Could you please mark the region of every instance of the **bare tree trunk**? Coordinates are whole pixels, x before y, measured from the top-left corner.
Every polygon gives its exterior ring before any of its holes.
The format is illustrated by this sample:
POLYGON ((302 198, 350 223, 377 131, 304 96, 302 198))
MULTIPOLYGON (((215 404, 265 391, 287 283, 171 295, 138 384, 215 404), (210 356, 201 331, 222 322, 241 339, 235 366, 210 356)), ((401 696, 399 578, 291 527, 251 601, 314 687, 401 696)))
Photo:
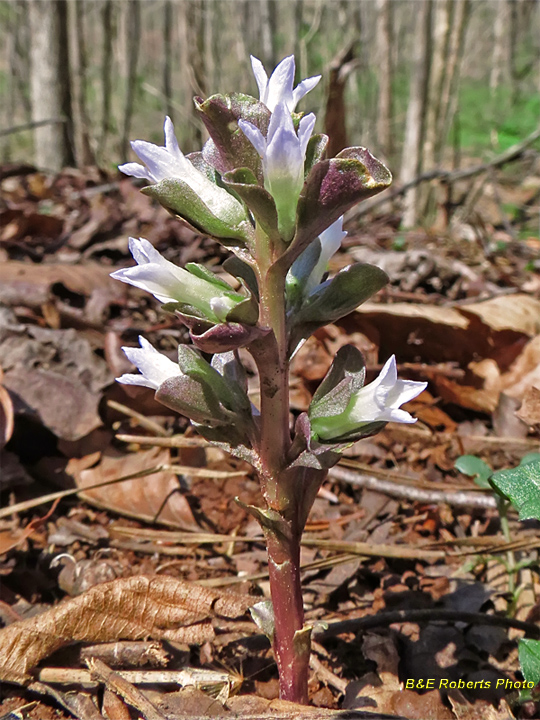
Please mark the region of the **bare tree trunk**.
POLYGON ((348 47, 344 48, 331 62, 324 121, 324 130, 329 138, 327 153, 327 157, 333 157, 348 145, 346 123, 345 88, 347 78, 356 65, 355 54, 355 44, 351 43, 348 47))
POLYGON ((261 49, 263 57, 261 59, 269 69, 273 69, 277 63, 277 52, 275 43, 276 37, 276 11, 275 0, 258 0, 259 11, 260 15, 260 33, 261 49))
POLYGON ((166 101, 166 111, 168 116, 174 121, 174 109, 172 101, 173 94, 172 79, 173 52, 172 45, 172 33, 174 21, 172 0, 165 0, 163 20, 163 37, 164 53, 163 76, 163 91, 166 101))
MULTIPOLYGON (((440 143, 438 131, 441 108, 441 96, 445 75, 450 25, 450 0, 434 0, 432 23, 432 42, 431 62, 426 110, 423 150, 423 157, 421 165, 423 171, 428 171, 436 167, 436 151, 440 143)), ((425 217, 428 213, 433 199, 434 184, 430 184, 419 188, 419 200, 418 205, 425 217)))
POLYGON ((393 142, 391 126, 392 113, 392 0, 376 0, 376 33, 375 46, 377 50, 378 94, 378 111, 376 125, 378 148, 380 153, 387 158, 392 154, 393 142))
POLYGON ((101 127, 98 151, 99 162, 103 164, 106 151, 107 140, 111 127, 112 74, 113 44, 113 5, 112 0, 106 0, 101 8, 102 30, 102 51, 101 74, 101 127))
POLYGON ((34 133, 36 162, 38 166, 56 171, 67 165, 74 165, 74 156, 70 138, 70 126, 71 106, 68 55, 67 30, 67 8, 65 0, 35 0, 28 5, 31 31, 31 81, 32 117, 35 122, 51 119, 56 121, 35 128, 34 133))
MULTIPOLYGON (((207 88, 204 49, 204 38, 203 7, 202 0, 186 0, 186 14, 187 58, 191 90, 192 95, 205 97, 207 88)), ((203 139, 203 133, 197 113, 191 102, 192 116, 198 121, 193 127, 193 141, 196 146, 202 145, 203 139)))
POLYGON ((508 27, 509 19, 509 5, 505 2, 496 2, 494 6, 495 13, 493 29, 494 33, 490 75, 490 89, 493 95, 502 82, 509 80, 510 52, 508 27))
POLYGON ((128 159, 130 130, 133 112, 137 78, 137 69, 141 31, 140 18, 140 13, 141 9, 140 0, 128 0, 126 5, 127 11, 127 66, 128 72, 122 131, 120 150, 122 162, 128 159))
POLYGON ((68 0, 68 19, 71 86, 73 114, 73 124, 74 142, 77 165, 92 165, 95 161, 90 142, 89 121, 86 100, 86 90, 87 66, 86 47, 83 24, 84 3, 77 0, 68 0))
MULTIPOLYGON (((430 41, 431 0, 417 0, 414 5, 416 14, 414 34, 414 53, 405 132, 400 179, 403 184, 410 182, 418 175, 421 169, 421 150, 426 109, 427 88, 429 75, 430 41)), ((402 224, 406 229, 412 227, 418 222, 418 211, 417 202, 418 194, 416 185, 404 195, 404 204, 402 224)))
POLYGON ((453 7, 454 13, 450 33, 448 48, 448 56, 446 64, 446 69, 441 96, 441 106, 438 131, 439 145, 435 152, 437 164, 441 160, 448 135, 457 109, 461 71, 465 41, 465 36, 471 5, 470 0, 453 0, 453 7))

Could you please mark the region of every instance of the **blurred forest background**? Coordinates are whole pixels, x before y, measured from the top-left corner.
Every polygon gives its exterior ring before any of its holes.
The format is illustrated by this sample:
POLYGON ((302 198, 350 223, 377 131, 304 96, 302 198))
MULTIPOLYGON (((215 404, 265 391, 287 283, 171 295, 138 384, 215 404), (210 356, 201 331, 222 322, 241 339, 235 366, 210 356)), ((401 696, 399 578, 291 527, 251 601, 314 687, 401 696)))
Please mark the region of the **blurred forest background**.
MULTIPOLYGON (((258 95, 249 62, 250 52, 258 56, 270 71, 283 56, 294 53, 297 59, 297 79, 320 73, 324 79, 300 107, 318 113, 317 131, 326 131, 331 137, 330 155, 349 145, 365 145, 387 162, 401 185, 435 168, 455 169, 469 162, 487 160, 527 137, 538 126, 540 115, 540 0, 34 0, 0 1, 0 162, 32 162, 42 169, 56 171, 65 166, 98 165, 107 170, 130 157, 129 139, 142 138, 161 143, 163 116, 168 113, 175 122, 179 143, 186 153, 200 148, 205 131, 195 112, 191 97, 238 90, 258 95)), ((425 209, 425 202, 412 191, 404 209, 404 225, 412 226, 425 209)))

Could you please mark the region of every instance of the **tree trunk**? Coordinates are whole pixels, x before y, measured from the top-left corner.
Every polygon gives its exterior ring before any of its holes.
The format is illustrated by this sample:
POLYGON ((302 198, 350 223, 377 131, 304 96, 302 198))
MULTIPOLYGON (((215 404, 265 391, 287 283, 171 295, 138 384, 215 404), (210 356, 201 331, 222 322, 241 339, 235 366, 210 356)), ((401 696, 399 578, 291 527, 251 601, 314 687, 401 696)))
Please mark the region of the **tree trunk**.
MULTIPOLYGON (((187 46, 187 58, 191 95, 195 95, 205 97, 207 88, 204 49, 204 36, 203 7, 202 0, 187 0, 185 10, 187 46)), ((193 125, 193 143, 198 148, 203 144, 203 135, 199 115, 191 101, 192 116, 196 121, 193 125)))
POLYGON ((113 5, 112 0, 106 0, 103 4, 101 9, 102 31, 102 51, 101 74, 101 127, 98 151, 99 162, 103 163, 105 158, 107 141, 111 126, 112 75, 113 43, 113 5))
POLYGON ((510 56, 508 25, 509 21, 508 4, 505 2, 499 2, 494 5, 495 14, 493 28, 493 44, 490 75, 490 89, 493 95, 500 85, 504 82, 509 80, 510 56))
POLYGON ((126 162, 128 158, 130 133, 136 88, 137 78, 137 70, 141 32, 140 15, 141 8, 140 0, 129 0, 126 4, 127 20, 127 81, 120 151, 122 162, 126 162))
POLYGON ((392 0, 376 0, 376 37, 375 46, 377 50, 378 96, 378 107, 376 125, 378 149, 380 154, 387 158, 392 154, 393 146, 393 140, 391 126, 392 112, 392 0))
POLYGON ((347 78, 351 71, 356 65, 354 44, 350 44, 335 57, 330 64, 330 71, 324 121, 324 131, 329 137, 327 152, 327 157, 333 157, 348 146, 346 123, 345 88, 347 78))
MULTIPOLYGON (((421 169, 421 151, 426 109, 427 89, 429 76, 430 40, 431 0, 417 0, 414 5, 416 14, 416 19, 414 32, 415 44, 405 131, 400 179, 401 183, 405 184, 413 180, 419 173, 421 169)), ((418 212, 417 201, 418 197, 417 186, 409 190, 404 196, 402 225, 406 228, 414 227, 418 220, 418 212)))
MULTIPOLYGON (((441 94, 445 77, 450 25, 450 0, 434 0, 432 23, 432 36, 433 40, 426 112, 423 149, 422 170, 427 171, 436 168, 436 152, 440 144, 438 133, 439 121, 441 109, 441 94)), ((434 185, 430 184, 419 188, 420 201, 418 204, 424 216, 429 212, 433 197, 434 185)))
POLYGON ((86 99, 87 83, 86 85, 87 68, 86 47, 83 23, 84 3, 74 0, 68 0, 68 15, 71 89, 73 104, 73 126, 75 153, 78 166, 87 166, 96 163, 91 147, 89 121, 86 99))
POLYGON ((165 0, 163 20, 163 39, 164 53, 163 76, 163 92, 165 97, 167 114, 174 123, 174 109, 172 100, 173 96, 172 70, 173 62, 172 32, 174 20, 173 15, 173 5, 172 0, 165 0))
POLYGON ((452 123, 457 109, 461 71, 465 41, 465 36, 471 5, 470 0, 453 0, 453 7, 454 11, 448 46, 448 56, 446 64, 446 69, 441 96, 441 106, 438 131, 439 145, 435 150, 436 162, 440 162, 452 123))
POLYGON ((52 119, 52 122, 38 126, 34 129, 35 153, 35 161, 38 166, 53 171, 59 171, 63 166, 75 164, 74 156, 71 140, 71 104, 69 74, 67 32, 67 6, 65 0, 35 0, 28 5, 31 34, 31 79, 32 117, 34 122, 52 119))

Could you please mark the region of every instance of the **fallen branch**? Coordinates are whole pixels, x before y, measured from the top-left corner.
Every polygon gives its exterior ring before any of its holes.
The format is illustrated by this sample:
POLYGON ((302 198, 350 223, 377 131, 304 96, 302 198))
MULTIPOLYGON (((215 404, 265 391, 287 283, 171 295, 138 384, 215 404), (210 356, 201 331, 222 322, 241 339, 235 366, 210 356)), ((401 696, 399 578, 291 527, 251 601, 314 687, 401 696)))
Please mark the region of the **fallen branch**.
POLYGON ((423 173, 404 185, 395 187, 390 190, 385 190, 375 197, 362 202, 353 210, 346 214, 347 220, 355 220, 365 215, 384 203, 389 202, 405 194, 411 189, 424 182, 440 179, 444 183, 449 184, 502 166, 521 157, 526 149, 540 137, 540 127, 539 127, 522 141, 514 145, 490 161, 464 169, 450 171, 441 169, 435 169, 423 173))

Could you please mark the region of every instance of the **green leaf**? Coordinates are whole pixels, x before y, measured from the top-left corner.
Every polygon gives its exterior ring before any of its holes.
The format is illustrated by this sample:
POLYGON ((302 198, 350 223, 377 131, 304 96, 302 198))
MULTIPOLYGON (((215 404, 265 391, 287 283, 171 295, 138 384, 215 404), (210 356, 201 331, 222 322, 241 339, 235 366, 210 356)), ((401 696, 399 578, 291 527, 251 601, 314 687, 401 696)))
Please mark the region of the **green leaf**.
POLYGON ((383 270, 373 265, 356 263, 343 269, 332 279, 319 286, 306 300, 292 318, 289 349, 292 354, 299 342, 320 328, 341 318, 350 313, 388 283, 388 277, 383 270))
POLYGON ((521 460, 519 464, 521 466, 529 464, 533 462, 535 462, 540 461, 540 453, 536 452, 532 452, 527 454, 521 459, 521 460))
POLYGON ((190 223, 193 227, 220 240, 225 244, 234 242, 249 245, 252 239, 253 231, 242 204, 223 188, 208 184, 208 190, 203 199, 185 182, 178 178, 167 178, 154 185, 149 186, 142 189, 142 193, 155 199, 168 210, 173 212, 190 223))
POLYGON ((522 672, 527 682, 533 682, 536 686, 540 681, 540 640, 522 639, 519 642, 519 659, 522 672))
POLYGON ((463 455, 456 459, 454 466, 458 471, 468 476, 473 478, 475 483, 479 486, 485 488, 490 488, 489 478, 493 475, 493 470, 484 461, 477 457, 472 455, 463 455))
POLYGON ((533 519, 540 520, 540 462, 536 461, 507 470, 498 471, 492 475, 490 481, 493 486, 509 499, 512 504, 518 511, 520 520, 533 519))
POLYGON ((345 410, 354 392, 360 390, 364 384, 366 371, 364 359, 362 354, 354 345, 346 345, 339 349, 330 368, 313 396, 309 409, 309 415, 310 419, 339 415, 345 410))
POLYGON ((243 119, 253 124, 266 136, 271 114, 267 106, 252 97, 241 93, 224 94, 216 94, 205 100, 195 97, 195 107, 199 111, 211 138, 203 147, 203 156, 207 163, 216 169, 221 175, 240 167, 247 167, 256 175, 261 184, 263 180, 261 160, 256 150, 238 126, 238 120, 243 119))

